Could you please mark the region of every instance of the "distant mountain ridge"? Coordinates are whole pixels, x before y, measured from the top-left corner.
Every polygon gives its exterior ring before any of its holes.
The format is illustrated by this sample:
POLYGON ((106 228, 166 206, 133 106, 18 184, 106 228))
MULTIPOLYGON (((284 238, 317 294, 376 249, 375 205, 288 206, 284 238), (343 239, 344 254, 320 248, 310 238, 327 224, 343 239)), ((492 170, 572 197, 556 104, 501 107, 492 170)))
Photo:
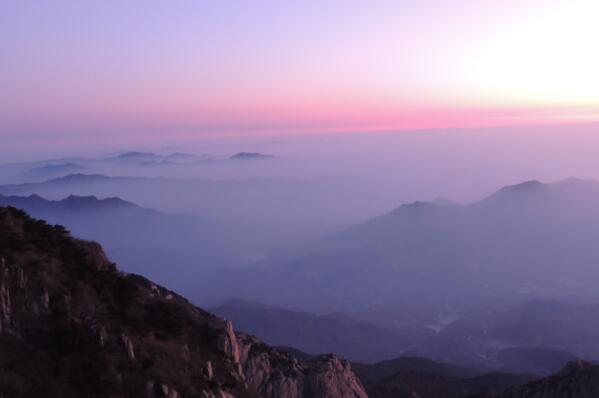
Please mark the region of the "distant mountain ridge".
POLYGON ((580 360, 571 361, 555 374, 542 378, 527 374, 491 373, 477 375, 442 364, 415 358, 401 358, 392 362, 396 363, 395 368, 386 364, 364 365, 354 364, 353 369, 363 382, 370 398, 541 398, 594 398, 599 396, 599 366, 580 360))
POLYGON ((232 156, 228 159, 231 160, 256 160, 272 158, 272 156, 256 152, 240 152, 232 156))
POLYGON ((47 189, 54 190, 71 185, 92 184, 109 181, 114 179, 119 180, 138 178, 142 177, 115 177, 99 174, 74 173, 63 176, 50 179, 45 181, 26 183, 0 185, 0 193, 10 195, 32 194, 47 189))
POLYGON ((345 315, 339 314, 319 315, 273 307, 241 300, 232 300, 211 309, 211 311, 234 322, 240 330, 256 335, 273 346, 290 346, 310 354, 317 354, 331 352, 353 361, 377 361, 383 358, 393 358, 401 354, 410 343, 402 336, 363 321, 357 320, 345 315))
POLYGON ((187 153, 176 152, 164 154, 152 153, 153 152, 130 151, 128 152, 124 152, 117 155, 101 159, 99 160, 103 161, 125 163, 141 164, 152 163, 161 164, 159 163, 168 164, 178 164, 179 161, 185 163, 202 160, 205 160, 206 156, 200 156, 187 153))
POLYGON ((68 162, 66 163, 52 163, 41 166, 34 167, 20 174, 19 177, 26 180, 37 181, 45 180, 79 172, 85 170, 85 167, 75 162, 68 162))
POLYGON ((26 197, 13 195, 9 196, 0 194, 0 205, 9 205, 16 207, 34 205, 39 205, 57 208, 74 209, 81 207, 86 209, 101 208, 108 208, 110 209, 128 207, 129 208, 139 208, 135 204, 128 202, 116 197, 100 199, 93 195, 87 196, 83 196, 71 195, 64 199, 60 200, 47 200, 36 194, 32 194, 26 197))
POLYGON ((503 188, 483 200, 463 206, 441 206, 425 202, 406 204, 382 216, 348 229, 334 237, 315 243, 290 259, 277 258, 227 277, 229 289, 212 293, 244 298, 270 304, 313 312, 343 312, 393 331, 431 327, 432 337, 427 335, 415 349, 414 354, 466 366, 486 365, 502 369, 509 365, 509 358, 519 357, 517 366, 523 366, 524 350, 531 356, 552 358, 552 365, 544 370, 539 362, 530 365, 535 372, 546 373, 574 357, 599 358, 598 333, 593 333, 594 323, 577 316, 575 320, 581 328, 580 336, 557 323, 552 327, 552 320, 536 319, 533 313, 520 319, 531 321, 530 329, 517 329, 509 313, 495 312, 490 319, 470 317, 468 312, 480 308, 481 313, 499 302, 506 308, 546 297, 562 300, 581 296, 590 301, 598 297, 594 282, 599 261, 599 184, 592 181, 569 179, 555 183, 528 182, 503 188), (442 321, 446 313, 451 321, 442 321))
MULTIPOLYGON (((0 185, 0 194, 11 195, 29 195, 34 193, 49 199, 61 199, 70 195, 106 197, 118 197, 145 207, 167 212, 184 212, 205 215, 231 224, 244 225, 248 233, 244 240, 254 242, 257 247, 254 251, 257 257, 273 248, 287 246, 313 239, 347 226, 372 215, 372 201, 365 192, 364 183, 358 179, 339 177, 307 178, 265 178, 258 176, 254 178, 225 178, 221 179, 136 176, 111 176, 107 174, 73 174, 59 178, 37 183, 0 185), (337 201, 337 195, 343 195, 346 199, 342 204, 337 201)), ((231 164, 232 168, 244 166, 231 164)))
MULTIPOLYGON (((566 293, 570 288, 566 280, 575 277, 577 282, 583 284, 589 280, 585 275, 594 270, 594 260, 599 261, 599 246, 593 243, 599 231, 599 183, 572 179, 553 184, 529 182, 504 188, 482 200, 467 206, 440 206, 425 202, 417 202, 401 206, 385 215, 349 229, 308 249, 306 254, 290 262, 299 284, 310 274, 310 287, 302 286, 299 290, 323 287, 320 294, 348 296, 347 292, 364 290, 365 284, 372 287, 360 294, 350 295, 372 303, 408 295, 413 297, 418 293, 413 289, 427 289, 434 296, 452 297, 450 290, 464 295, 517 294, 521 291, 529 291, 533 294, 566 293), (577 274, 571 274, 570 258, 589 259, 584 263, 576 264, 577 274), (348 275, 343 280, 333 280, 324 291, 324 285, 334 274, 348 275), (521 276, 517 281, 509 277, 511 271, 521 276), (424 280, 424 285, 410 282, 416 278, 424 280), (444 283, 436 287, 435 280, 444 283), (572 232, 564 237, 564 230, 572 232)), ((584 289, 592 290, 588 284, 584 289)))
POLYGON ((229 156, 220 154, 198 154, 179 152, 168 152, 122 151, 110 155, 93 157, 69 157, 12 163, 6 164, 0 164, 0 178, 4 175, 5 181, 22 183, 46 181, 50 179, 78 173, 98 174, 114 172, 116 169, 118 174, 139 171, 149 166, 164 166, 173 169, 179 167, 184 171, 186 167, 191 167, 211 164, 219 164, 231 166, 230 160, 256 160, 274 158, 274 156, 256 152, 239 152, 229 156))
POLYGON ((48 200, 38 195, 22 196, 8 196, 0 194, 0 206, 11 206, 22 209, 37 217, 65 226, 74 233, 86 239, 101 241, 107 248, 110 255, 121 262, 127 271, 140 273, 153 278, 174 289, 189 292, 193 285, 192 276, 196 276, 209 269, 231 263, 235 255, 240 255, 243 249, 227 243, 228 226, 191 214, 171 214, 141 207, 119 198, 111 198, 99 199, 94 196, 80 196, 72 195, 60 200, 48 200), (185 271, 189 276, 184 279, 189 285, 176 276, 185 271))

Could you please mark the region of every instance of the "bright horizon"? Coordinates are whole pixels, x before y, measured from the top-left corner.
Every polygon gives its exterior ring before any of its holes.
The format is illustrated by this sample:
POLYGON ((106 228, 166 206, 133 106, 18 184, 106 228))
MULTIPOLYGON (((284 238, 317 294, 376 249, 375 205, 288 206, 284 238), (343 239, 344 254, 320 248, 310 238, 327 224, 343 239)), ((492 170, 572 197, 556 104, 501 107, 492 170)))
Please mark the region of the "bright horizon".
POLYGON ((2 139, 54 139, 76 146, 102 136, 125 143, 137 140, 160 142, 175 138, 347 131, 390 130, 599 122, 599 53, 593 50, 599 30, 595 20, 599 7, 595 1, 520 0, 475 2, 381 1, 373 3, 340 1, 276 2, 128 2, 22 1, 6 4, 0 17, 0 54, 4 64, 0 72, 2 139))

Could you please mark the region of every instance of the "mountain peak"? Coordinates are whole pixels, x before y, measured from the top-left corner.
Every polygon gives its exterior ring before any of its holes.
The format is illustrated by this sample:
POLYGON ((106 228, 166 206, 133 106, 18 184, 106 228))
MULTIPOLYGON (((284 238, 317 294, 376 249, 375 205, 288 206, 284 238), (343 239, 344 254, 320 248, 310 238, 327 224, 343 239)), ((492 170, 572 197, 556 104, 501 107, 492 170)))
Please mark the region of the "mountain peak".
POLYGON ((69 174, 65 176, 56 178, 48 181, 49 182, 68 182, 66 183, 75 182, 87 182, 103 180, 109 179, 110 177, 100 174, 93 174, 75 173, 73 174, 69 174))
MULTIPOLYGON (((71 195, 61 200, 48 200, 36 194, 32 194, 28 196, 6 196, 0 194, 0 205, 11 206, 31 212, 34 214, 42 214, 48 217, 50 210, 75 210, 84 212, 103 209, 110 210, 126 208, 139 208, 137 205, 119 198, 115 197, 100 199, 93 195, 85 196, 71 195)), ((60 223, 60 220, 53 220, 60 223)))
POLYGON ((271 158, 273 156, 262 154, 263 153, 251 152, 240 152, 228 158, 231 160, 254 160, 271 158))
POLYGON ((83 196, 74 195, 70 195, 58 203, 68 206, 73 206, 77 207, 84 206, 118 206, 116 207, 125 206, 135 206, 134 204, 121 199, 117 197, 113 197, 102 199, 100 199, 93 195, 83 196))
POLYGON ((511 185, 506 186, 500 189, 499 192, 512 192, 516 193, 523 192, 523 193, 528 192, 535 191, 545 186, 546 185, 537 180, 531 180, 523 182, 517 184, 511 185))
POLYGON ((411 203, 402 204, 390 213, 403 214, 407 212, 412 213, 416 213, 425 212, 432 209, 438 209, 444 207, 431 202, 423 201, 415 201, 411 203))
POLYGON ((535 197, 537 195, 545 192, 552 187, 537 180, 530 180, 521 183, 505 186, 486 198, 477 203, 479 204, 499 202, 509 202, 521 200, 527 198, 535 197))
POLYGON ((153 157, 156 155, 153 153, 148 152, 132 151, 128 151, 130 152, 125 152, 120 154, 115 157, 115 159, 124 160, 138 160, 153 157))
POLYGON ((564 189, 572 190, 583 189, 595 189, 599 188, 599 183, 596 181, 587 179, 583 179, 574 177, 569 177, 559 181, 552 184, 552 186, 558 187, 564 189))

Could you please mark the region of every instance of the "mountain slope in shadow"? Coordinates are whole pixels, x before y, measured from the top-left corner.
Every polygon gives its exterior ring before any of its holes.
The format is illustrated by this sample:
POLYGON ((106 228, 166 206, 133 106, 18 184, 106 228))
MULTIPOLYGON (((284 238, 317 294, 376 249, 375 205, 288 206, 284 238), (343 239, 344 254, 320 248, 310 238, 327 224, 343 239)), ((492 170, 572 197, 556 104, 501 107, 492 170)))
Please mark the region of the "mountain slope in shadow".
POLYGON ((33 219, 15 208, 0 208, 0 366, 3 370, 0 380, 0 394, 12 397, 125 397, 158 398, 198 397, 215 398, 256 397, 276 398, 281 397, 368 397, 347 362, 331 355, 317 357, 302 363, 285 353, 270 348, 252 336, 235 332, 230 323, 192 305, 183 298, 139 276, 119 272, 96 243, 73 239, 64 228, 33 219))

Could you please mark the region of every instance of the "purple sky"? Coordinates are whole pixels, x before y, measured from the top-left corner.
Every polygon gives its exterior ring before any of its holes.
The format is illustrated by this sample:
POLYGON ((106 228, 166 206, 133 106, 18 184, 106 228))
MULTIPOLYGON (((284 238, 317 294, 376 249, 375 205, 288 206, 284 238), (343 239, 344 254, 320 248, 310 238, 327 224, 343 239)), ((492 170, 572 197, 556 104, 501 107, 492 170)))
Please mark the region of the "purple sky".
POLYGON ((595 121, 599 119, 599 54, 595 49, 599 30, 599 3, 593 0, 385 1, 136 1, 4 1, 0 14, 0 136, 5 143, 40 142, 79 146, 102 137, 125 144, 139 140, 166 141, 173 138, 323 132, 534 124, 595 121))

